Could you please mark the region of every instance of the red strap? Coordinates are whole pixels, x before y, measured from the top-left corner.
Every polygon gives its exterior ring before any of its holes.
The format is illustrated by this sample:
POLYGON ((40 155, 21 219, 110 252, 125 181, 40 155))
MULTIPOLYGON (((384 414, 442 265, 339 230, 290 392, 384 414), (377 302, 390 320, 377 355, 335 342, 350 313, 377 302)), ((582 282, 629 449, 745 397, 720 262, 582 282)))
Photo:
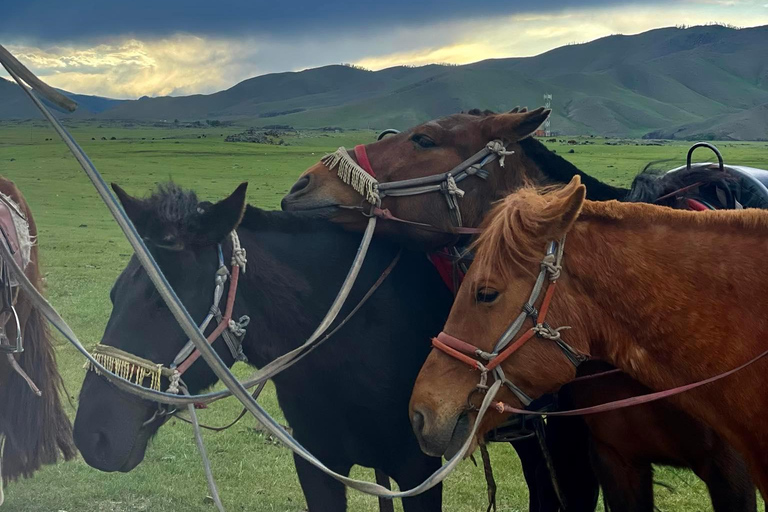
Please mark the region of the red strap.
POLYGON ((768 355, 768 349, 752 359, 741 365, 728 371, 700 381, 666 390, 628 398, 601 404, 595 406, 571 410, 551 412, 530 411, 512 407, 502 402, 498 402, 492 405, 499 413, 510 413, 543 416, 569 416, 593 414, 610 411, 651 402, 670 397, 711 383, 731 375, 747 367, 768 355))
MULTIPOLYGON (((207 338, 208 343, 211 344, 222 334, 225 329, 229 328, 229 321, 231 318, 238 284, 240 267, 237 265, 233 265, 231 273, 231 278, 225 311, 223 318, 216 328, 207 338)), ((201 355, 199 350, 195 349, 186 360, 185 360, 176 368, 180 375, 186 372, 189 368, 201 355)))
MULTIPOLYGON (((445 252, 442 251, 428 254, 428 258, 438 272, 443 281, 451 292, 456 295, 457 291, 454 287, 453 273, 454 271, 452 259, 450 255, 445 252)), ((464 280, 464 273, 459 269, 456 269, 459 284, 464 280)))
POLYGON ((460 352, 444 343, 437 338, 432 338, 432 346, 442 351, 448 355, 466 364, 474 369, 480 369, 479 362, 471 357, 460 352))
POLYGON ((366 151, 365 145, 358 145, 354 147, 355 155, 359 166, 365 170, 368 174, 375 178, 376 178, 376 175, 372 168, 371 164, 366 151))
POLYGON ((685 200, 689 209, 695 211, 707 211, 711 209, 699 201, 694 199, 689 198, 685 200))

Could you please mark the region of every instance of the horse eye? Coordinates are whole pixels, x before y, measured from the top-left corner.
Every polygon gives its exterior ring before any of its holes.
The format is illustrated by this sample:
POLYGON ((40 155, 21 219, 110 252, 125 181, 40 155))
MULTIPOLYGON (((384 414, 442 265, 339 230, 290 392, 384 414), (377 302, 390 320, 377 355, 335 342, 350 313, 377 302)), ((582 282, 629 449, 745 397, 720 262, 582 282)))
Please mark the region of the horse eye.
POLYGON ((411 138, 411 140, 423 148, 431 148, 437 145, 434 140, 426 135, 422 134, 414 134, 411 138))
POLYGON ((499 296, 499 292, 495 290, 488 288, 480 288, 476 293, 476 301, 483 303, 491 303, 495 301, 499 296))

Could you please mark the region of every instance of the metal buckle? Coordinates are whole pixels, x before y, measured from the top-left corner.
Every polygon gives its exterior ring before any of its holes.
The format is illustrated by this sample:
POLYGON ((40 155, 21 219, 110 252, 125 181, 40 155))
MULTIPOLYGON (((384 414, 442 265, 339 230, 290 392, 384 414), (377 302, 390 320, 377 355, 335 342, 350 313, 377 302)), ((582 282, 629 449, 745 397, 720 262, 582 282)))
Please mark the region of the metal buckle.
MULTIPOLYGON (((10 341, 7 336, 5 328, 7 323, 10 318, 6 320, 0 328, 0 352, 5 353, 17 354, 24 352, 23 341, 20 325, 19 318, 14 306, 10 305, 10 312, 11 316, 14 320, 16 328, 16 341, 15 345, 11 345, 10 341)), ((3 312, 8 314, 8 311, 3 312)))

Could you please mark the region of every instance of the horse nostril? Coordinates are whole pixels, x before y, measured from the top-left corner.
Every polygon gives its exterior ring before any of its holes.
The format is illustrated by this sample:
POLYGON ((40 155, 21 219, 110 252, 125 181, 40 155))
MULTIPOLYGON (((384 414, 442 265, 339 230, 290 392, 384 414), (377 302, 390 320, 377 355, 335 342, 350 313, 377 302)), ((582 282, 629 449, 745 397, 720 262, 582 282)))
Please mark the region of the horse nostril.
POLYGON ((310 178, 307 176, 303 176, 298 179, 290 189, 289 194, 294 194, 299 192, 303 190, 308 186, 310 182, 310 178))
POLYGON ((423 414, 418 411, 414 411, 411 420, 412 425, 414 432, 420 435, 423 431, 425 423, 425 419, 423 414))

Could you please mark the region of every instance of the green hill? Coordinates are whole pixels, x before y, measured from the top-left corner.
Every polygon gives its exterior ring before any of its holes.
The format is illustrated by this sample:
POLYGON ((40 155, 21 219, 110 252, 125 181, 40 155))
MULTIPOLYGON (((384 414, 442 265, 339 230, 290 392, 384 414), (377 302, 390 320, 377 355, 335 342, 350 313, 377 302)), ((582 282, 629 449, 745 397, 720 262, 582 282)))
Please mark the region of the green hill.
MULTIPOLYGON (((768 26, 739 30, 719 25, 686 28, 663 28, 632 36, 614 35, 583 44, 564 46, 534 57, 489 60, 462 66, 397 67, 374 72, 347 66, 328 66, 297 72, 271 74, 248 79, 227 90, 208 95, 150 98, 118 102, 89 100, 80 117, 152 121, 220 119, 246 121, 254 125, 287 124, 302 128, 337 126, 348 128, 404 128, 428 119, 472 108, 485 108, 500 111, 519 105, 538 106, 544 93, 553 93, 552 130, 566 134, 700 138, 714 134, 737 138, 766 138, 768 93, 768 26)), ((0 118, 22 118, 30 113, 0 82, 0 118)))

